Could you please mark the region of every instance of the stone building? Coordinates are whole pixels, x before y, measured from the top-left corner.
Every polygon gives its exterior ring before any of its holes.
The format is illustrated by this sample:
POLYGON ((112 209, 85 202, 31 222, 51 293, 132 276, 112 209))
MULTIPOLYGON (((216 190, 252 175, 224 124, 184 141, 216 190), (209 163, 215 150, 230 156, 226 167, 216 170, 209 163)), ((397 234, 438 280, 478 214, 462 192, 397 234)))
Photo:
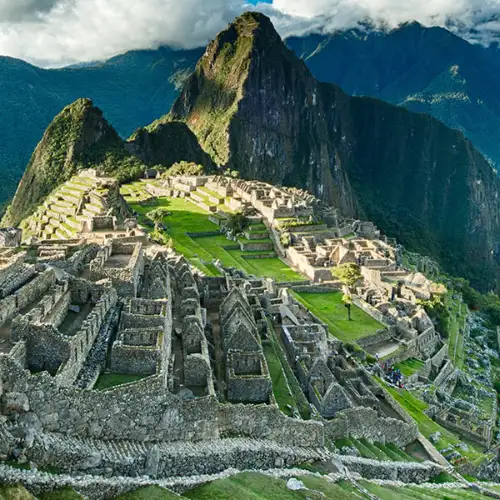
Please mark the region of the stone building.
POLYGON ((262 309, 259 302, 255 300, 255 296, 245 292, 245 284, 248 291, 252 291, 252 283, 235 283, 228 276, 228 284, 229 292, 220 305, 220 318, 222 345, 225 354, 227 393, 228 400, 232 402, 259 403, 268 403, 272 392, 272 385, 266 360, 263 351, 259 326, 256 320, 263 321, 262 309))
POLYGON ((120 295, 132 297, 136 297, 143 277, 144 269, 144 252, 142 247, 142 243, 122 243, 120 240, 112 239, 105 242, 95 258, 90 264, 90 280, 97 281, 109 278, 120 295))
POLYGON ((15 248, 20 246, 22 241, 22 233, 23 235, 22 229, 10 227, 8 228, 0 228, 0 247, 6 247, 15 248))

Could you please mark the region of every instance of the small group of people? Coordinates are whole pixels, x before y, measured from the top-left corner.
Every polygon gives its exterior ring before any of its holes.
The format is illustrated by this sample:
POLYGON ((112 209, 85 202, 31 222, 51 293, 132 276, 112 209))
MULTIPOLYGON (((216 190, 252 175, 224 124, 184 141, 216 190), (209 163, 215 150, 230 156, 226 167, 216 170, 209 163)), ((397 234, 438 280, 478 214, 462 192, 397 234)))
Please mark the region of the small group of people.
POLYGON ((382 368, 386 375, 386 379, 392 384, 399 388, 404 389, 405 387, 403 380, 403 376, 400 370, 391 366, 387 366, 383 365, 382 368))

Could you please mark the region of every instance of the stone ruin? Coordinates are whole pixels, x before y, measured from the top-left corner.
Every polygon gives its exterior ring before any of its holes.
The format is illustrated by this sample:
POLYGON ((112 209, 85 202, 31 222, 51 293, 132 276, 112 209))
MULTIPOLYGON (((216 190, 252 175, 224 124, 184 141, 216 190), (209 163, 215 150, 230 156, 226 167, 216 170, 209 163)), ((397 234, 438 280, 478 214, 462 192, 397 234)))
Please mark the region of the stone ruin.
POLYGON ((220 306, 220 321, 223 351, 225 355, 226 368, 227 397, 230 402, 269 403, 272 391, 272 385, 265 357, 263 351, 260 332, 255 319, 255 314, 261 306, 258 302, 252 307, 246 294, 235 284, 220 306))
MULTIPOLYGON (((324 443, 346 437, 391 443, 402 448, 419 436, 417 426, 373 380, 320 321, 288 295, 286 289, 269 280, 228 272, 214 279, 197 273, 185 258, 153 245, 132 233, 130 227, 120 233, 116 225, 107 237, 50 238, 34 244, 27 252, 0 248, 0 447, 0 455, 75 474, 166 477, 217 473, 227 469, 286 467, 331 456, 324 443), (283 415, 276 401, 266 353, 274 338, 314 418, 305 421, 296 411, 293 418, 283 415), (104 383, 116 378, 122 381, 109 387, 104 383)), ((377 293, 359 289, 363 301, 385 318, 385 330, 415 345, 416 353, 428 353, 431 366, 440 367, 433 348, 424 347, 435 339, 418 307, 405 306, 409 323, 393 312, 394 300, 385 312, 377 300, 385 299, 389 274, 395 272, 394 257, 386 243, 357 237, 346 246, 345 234, 354 229, 368 236, 377 235, 373 226, 357 221, 344 221, 335 210, 328 210, 306 192, 222 177, 173 178, 163 187, 175 195, 211 197, 233 210, 252 207, 271 230, 283 218, 309 218, 320 211, 337 224, 328 240, 307 240, 310 250, 334 263, 362 259, 363 269, 381 273, 377 293), (401 326, 389 319, 398 316, 401 326)), ((413 278, 398 291, 405 302, 414 306, 408 290, 416 297, 425 293, 426 285, 413 278)), ((50 200, 49 210, 67 200, 50 200)))
POLYGON ((25 230, 25 237, 35 237, 40 240, 72 240, 82 234, 97 233, 104 231, 116 231, 118 222, 128 215, 128 210, 123 199, 120 194, 117 179, 102 177, 94 170, 88 169, 82 171, 63 184, 40 205, 35 213, 21 223, 25 230))
POLYGON ((22 230, 18 228, 11 227, 7 228, 0 228, 0 247, 15 248, 20 247, 22 240, 22 230))

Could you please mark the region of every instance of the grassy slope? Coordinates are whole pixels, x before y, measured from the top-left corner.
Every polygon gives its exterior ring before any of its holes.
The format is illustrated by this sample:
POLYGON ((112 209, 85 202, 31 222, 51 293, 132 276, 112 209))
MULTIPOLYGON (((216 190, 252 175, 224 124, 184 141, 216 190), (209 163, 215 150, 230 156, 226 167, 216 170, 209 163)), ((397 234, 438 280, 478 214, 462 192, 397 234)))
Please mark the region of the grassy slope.
MULTIPOLYGON (((424 412, 428 407, 427 403, 423 402, 414 395, 408 391, 403 389, 397 389, 384 383, 383 384, 385 388, 403 407, 417 422, 420 431, 427 439, 432 434, 439 431, 442 437, 435 446, 439 451, 450 446, 456 445, 463 441, 458 437, 427 416, 424 412)), ((480 461, 484 459, 484 455, 477 451, 470 443, 468 451, 459 450, 462 455, 473 461, 479 460, 480 461)))
POLYGON ((424 367, 424 362, 420 360, 413 358, 404 361, 396 364, 395 368, 399 369, 404 376, 408 377, 412 375, 420 370, 424 367))
POLYGON ((199 500, 228 499, 241 500, 296 500, 308 498, 314 500, 329 498, 339 500, 349 500, 353 498, 352 494, 347 493, 338 485, 330 483, 320 478, 307 476, 299 477, 310 490, 293 491, 286 488, 286 481, 282 479, 276 479, 256 473, 242 473, 223 480, 219 480, 199 487, 184 494, 187 498, 199 500))
MULTIPOLYGON (((167 231, 174 241, 174 248, 209 276, 216 272, 211 263, 213 259, 219 259, 224 265, 239 268, 251 274, 264 277, 271 277, 279 281, 296 281, 304 278, 291 269, 278 258, 250 259, 244 259, 243 255, 250 255, 254 252, 242 252, 238 250, 228 250, 223 248, 237 244, 228 240, 223 236, 207 236, 192 238, 186 235, 186 232, 191 233, 210 232, 218 230, 218 226, 208 219, 209 214, 199 207, 181 198, 159 198, 157 206, 143 206, 132 202, 130 197, 126 197, 131 206, 138 214, 143 215, 159 206, 167 208, 173 214, 165 219, 167 231)), ((133 190, 138 191, 141 186, 131 185, 122 186, 122 193, 126 195, 133 190)))
POLYGON ((353 305, 351 309, 351 313, 352 321, 348 321, 346 308, 342 302, 342 293, 338 292, 324 293, 318 293, 300 292, 295 295, 310 311, 327 324, 332 334, 344 342, 351 342, 356 340, 373 334, 383 326, 359 308, 353 305))

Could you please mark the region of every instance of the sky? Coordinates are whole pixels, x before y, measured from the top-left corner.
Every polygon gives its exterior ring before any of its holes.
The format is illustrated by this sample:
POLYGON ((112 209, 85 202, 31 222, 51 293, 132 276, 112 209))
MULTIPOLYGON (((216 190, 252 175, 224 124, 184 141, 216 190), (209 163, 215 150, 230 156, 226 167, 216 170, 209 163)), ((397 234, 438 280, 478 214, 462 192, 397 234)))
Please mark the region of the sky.
POLYGON ((43 67, 58 67, 79 62, 102 60, 128 50, 156 48, 162 44, 178 48, 192 48, 206 45, 222 29, 238 15, 248 9, 259 10, 270 16, 278 31, 283 37, 313 32, 329 33, 339 29, 348 29, 367 19, 393 28, 402 22, 416 20, 426 25, 450 26, 464 36, 486 44, 500 33, 500 0, 238 0, 0 0, 0 54, 23 59, 43 67))

